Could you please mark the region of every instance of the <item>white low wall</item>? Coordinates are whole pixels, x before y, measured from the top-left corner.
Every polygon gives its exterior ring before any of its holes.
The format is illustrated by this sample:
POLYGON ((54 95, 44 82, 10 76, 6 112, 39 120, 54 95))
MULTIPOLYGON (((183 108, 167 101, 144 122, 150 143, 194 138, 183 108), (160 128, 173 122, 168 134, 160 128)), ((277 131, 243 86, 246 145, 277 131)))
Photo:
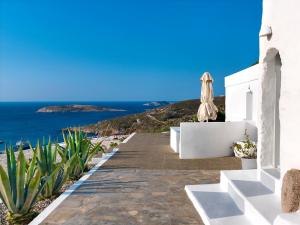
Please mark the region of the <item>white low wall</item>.
POLYGON ((231 149, 232 144, 236 141, 243 140, 244 138, 245 129, 247 129, 247 133, 249 134, 251 140, 257 141, 257 127, 250 122, 246 121, 241 121, 237 122, 210 122, 180 123, 180 142, 179 157, 182 159, 189 159, 204 158, 221 157, 234 155, 231 149))
POLYGON ((170 146, 174 151, 174 152, 178 153, 179 152, 180 138, 180 127, 170 127, 170 146))

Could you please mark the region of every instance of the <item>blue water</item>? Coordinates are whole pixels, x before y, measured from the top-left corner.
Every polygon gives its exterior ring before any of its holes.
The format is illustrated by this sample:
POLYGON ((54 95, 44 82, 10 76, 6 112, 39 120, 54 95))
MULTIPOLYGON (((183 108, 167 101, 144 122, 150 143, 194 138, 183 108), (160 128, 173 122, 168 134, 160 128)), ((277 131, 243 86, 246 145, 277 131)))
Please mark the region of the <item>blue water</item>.
MULTIPOLYGON (((0 105, 0 140, 4 140, 6 144, 14 144, 21 139, 30 141, 34 145, 38 139, 51 137, 51 139, 60 141, 62 140, 61 133, 62 128, 87 125, 100 121, 135 113, 143 112, 151 107, 142 106, 146 102, 37 102, 31 103, 27 102, 17 103, 2 103, 0 105), (39 108, 51 105, 64 105, 67 104, 85 104, 96 105, 127 110, 128 111, 116 112, 69 112, 47 113, 38 113, 36 112, 39 108)), ((4 149, 4 144, 0 144, 0 150, 4 149)))

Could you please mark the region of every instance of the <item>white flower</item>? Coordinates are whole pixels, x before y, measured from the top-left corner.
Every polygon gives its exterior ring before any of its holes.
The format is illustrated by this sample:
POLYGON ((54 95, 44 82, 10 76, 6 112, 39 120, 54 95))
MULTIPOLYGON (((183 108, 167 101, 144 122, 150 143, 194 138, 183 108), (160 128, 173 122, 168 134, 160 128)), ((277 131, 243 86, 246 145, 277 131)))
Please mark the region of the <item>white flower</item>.
POLYGON ((256 158, 257 156, 257 152, 256 143, 252 141, 248 140, 244 140, 246 141, 239 141, 234 143, 232 148, 233 148, 234 153, 236 157, 243 158, 256 158))

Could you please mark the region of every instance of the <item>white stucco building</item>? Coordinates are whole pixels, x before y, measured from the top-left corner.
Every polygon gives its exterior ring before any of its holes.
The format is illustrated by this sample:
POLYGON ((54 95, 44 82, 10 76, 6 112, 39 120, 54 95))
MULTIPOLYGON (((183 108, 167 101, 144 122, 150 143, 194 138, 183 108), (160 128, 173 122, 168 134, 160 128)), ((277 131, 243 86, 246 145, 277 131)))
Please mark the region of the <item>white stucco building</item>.
POLYGON ((300 57, 299 59, 300 51, 300 16, 299 12, 300 6, 300 2, 296 0, 264 0, 261 30, 259 37, 260 41, 260 55, 259 64, 229 76, 225 78, 226 98, 226 120, 231 121, 252 120, 257 126, 258 130, 259 166, 262 168, 280 168, 282 173, 291 168, 296 168, 300 169, 300 150, 298 146, 298 142, 300 119, 299 115, 300 109, 300 57))
POLYGON ((299 12, 300 6, 300 2, 296 0, 263 0, 262 32, 267 27, 271 27, 272 35, 260 37, 260 60, 261 68, 260 81, 259 112, 258 134, 260 155, 259 160, 261 167, 280 167, 282 173, 291 168, 296 168, 300 169, 300 151, 298 142, 300 119, 299 115, 300 107, 300 88, 299 84, 300 80, 299 73, 300 75, 300 16, 299 12), (270 117, 273 113, 274 117, 270 117))
POLYGON ((229 76, 225 77, 225 92, 226 100, 225 105, 226 105, 225 109, 226 121, 241 121, 245 120, 252 121, 257 126, 257 121, 258 113, 257 115, 258 105, 258 95, 259 79, 259 75, 258 77, 260 66, 256 65, 236 73, 229 76))
POLYGON ((283 214, 281 210, 281 180, 286 171, 292 168, 300 169, 300 153, 299 140, 300 130, 300 32, 300 0, 263 0, 263 10, 261 30, 258 36, 260 45, 259 64, 225 78, 226 98, 226 121, 251 121, 257 128, 257 134, 258 156, 257 160, 258 170, 222 171, 220 184, 195 185, 186 186, 187 193, 205 224, 260 224, 265 225, 278 224, 300 224, 300 212, 288 214, 283 214))
POLYGON ((259 75, 261 67, 258 64, 249 68, 226 77, 225 80, 226 97, 225 108, 226 122, 203 123, 187 122, 180 123, 180 127, 170 127, 170 147, 177 153, 179 153, 179 159, 196 159, 218 157, 231 156, 233 155, 232 144, 237 141, 245 139, 245 130, 253 141, 257 141, 258 100, 259 82, 259 75))

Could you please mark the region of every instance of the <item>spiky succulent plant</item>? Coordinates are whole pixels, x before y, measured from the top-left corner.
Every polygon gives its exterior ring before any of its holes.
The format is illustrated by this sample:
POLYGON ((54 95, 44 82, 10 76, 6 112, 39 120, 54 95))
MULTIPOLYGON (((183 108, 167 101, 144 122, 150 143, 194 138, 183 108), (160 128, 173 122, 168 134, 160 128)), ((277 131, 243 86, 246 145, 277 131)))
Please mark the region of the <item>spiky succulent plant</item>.
POLYGON ((61 188, 66 181, 68 177, 71 166, 72 161, 70 160, 63 162, 59 162, 57 155, 59 148, 58 144, 54 145, 52 144, 50 138, 47 145, 44 140, 42 145, 38 140, 36 147, 33 151, 36 151, 37 164, 42 176, 48 177, 47 181, 44 188, 41 193, 43 198, 50 198, 55 195, 59 194, 61 188))
POLYGON ((70 178, 72 179, 76 179, 80 177, 84 171, 85 170, 86 170, 88 166, 88 162, 90 161, 93 156, 99 152, 103 152, 103 149, 100 143, 94 145, 87 137, 83 132, 79 130, 74 130, 76 131, 72 132, 68 129, 68 133, 66 136, 63 132, 63 137, 65 146, 62 150, 61 156, 65 161, 70 160, 72 160, 74 166, 70 169, 70 178))
POLYGON ((0 164, 0 196, 3 202, 8 210, 8 220, 13 224, 21 224, 31 219, 34 214, 31 210, 33 205, 36 201, 38 196, 42 190, 46 181, 42 177, 41 172, 37 169, 36 164, 36 156, 34 153, 32 160, 29 162, 26 161, 22 148, 20 147, 17 160, 16 160, 13 148, 11 145, 9 148, 4 148, 7 156, 7 172, 0 164))

